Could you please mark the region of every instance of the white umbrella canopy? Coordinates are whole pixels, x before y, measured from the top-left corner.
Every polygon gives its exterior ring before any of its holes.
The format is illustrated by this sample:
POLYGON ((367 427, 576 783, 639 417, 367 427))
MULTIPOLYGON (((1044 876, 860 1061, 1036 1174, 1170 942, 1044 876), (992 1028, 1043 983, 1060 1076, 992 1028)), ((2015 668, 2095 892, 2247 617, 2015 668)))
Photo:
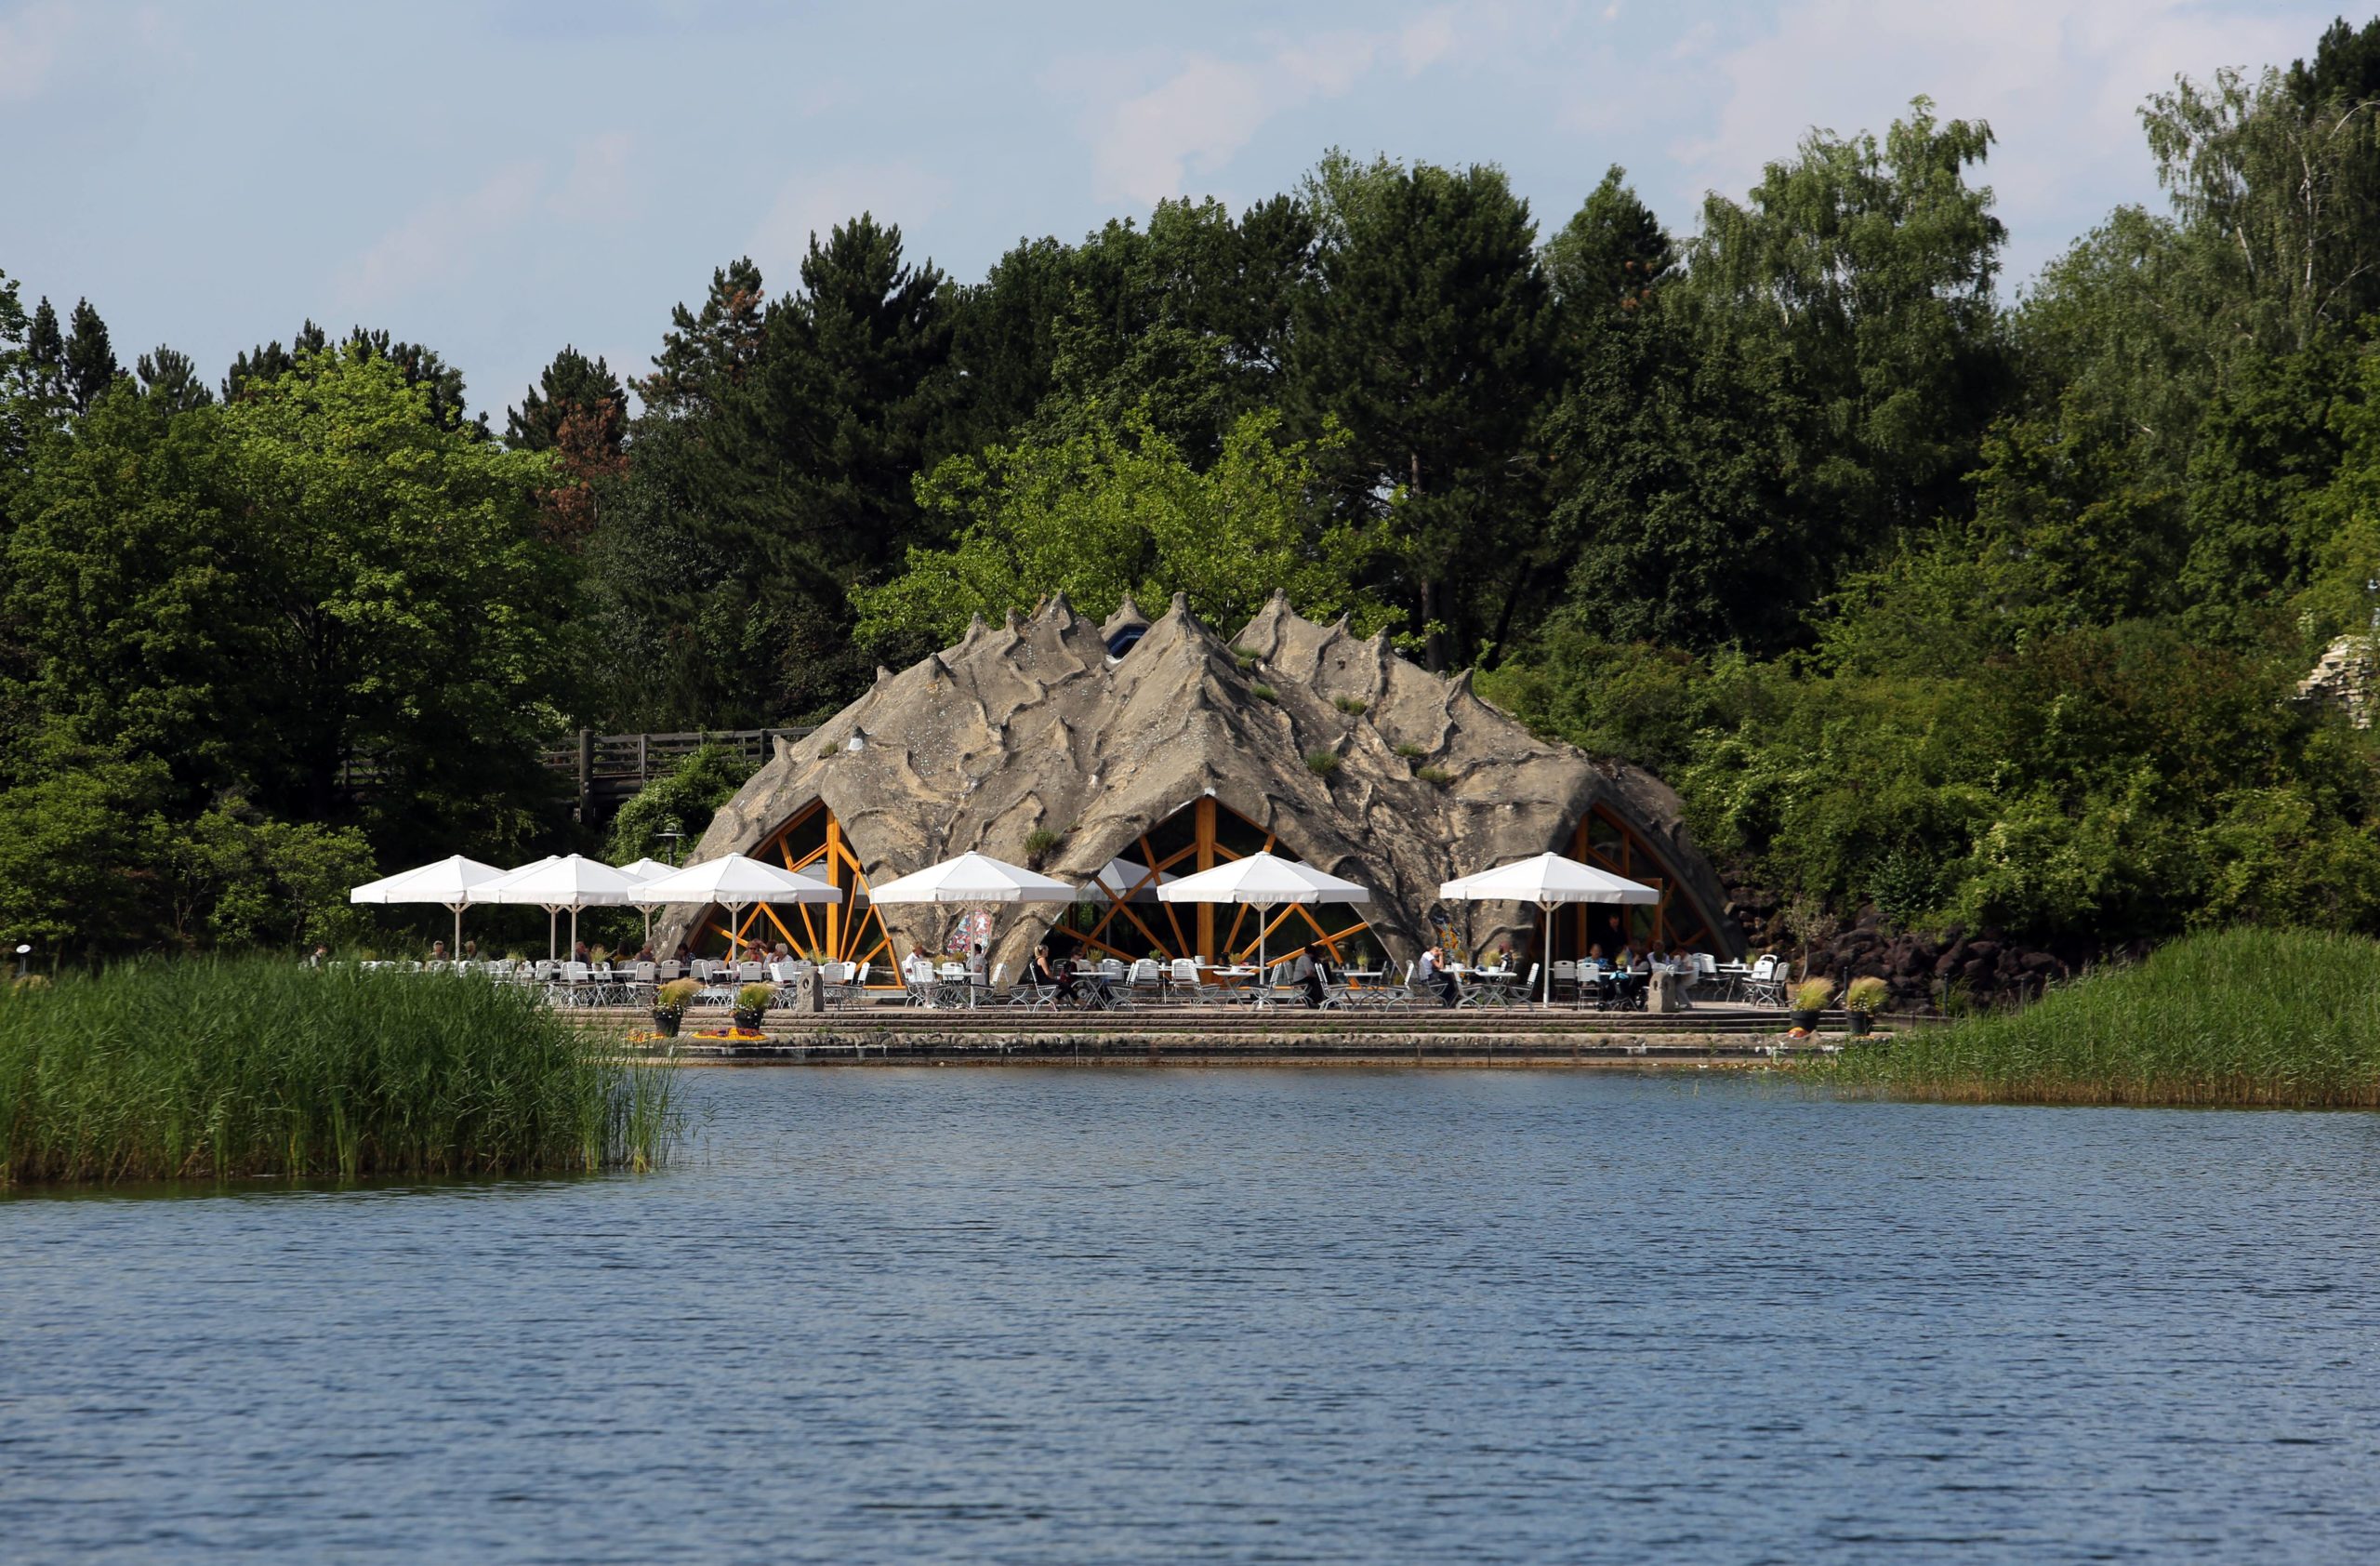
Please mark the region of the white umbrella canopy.
POLYGON ((460 916, 471 888, 504 875, 500 869, 457 855, 350 889, 350 903, 377 905, 430 903, 447 907, 454 915, 454 951, 460 952, 460 916))
MULTIPOLYGON (((1032 903, 1074 903, 1084 895, 1077 886, 972 850, 955 857, 870 887, 869 896, 873 905, 959 904, 985 907, 992 904, 1032 903)), ((974 1004, 974 986, 970 985, 969 1005, 974 1004)))
POLYGON ((1548 939, 1540 946, 1545 990, 1541 1002, 1550 1005, 1552 910, 1556 905, 1576 903, 1658 905, 1661 896, 1658 889, 1551 852, 1445 883, 1440 886, 1440 896, 1451 900, 1532 902, 1546 914, 1548 939))
POLYGON ((875 904, 1058 902, 1072 903, 1081 896, 1079 889, 1068 883, 972 851, 869 888, 869 898, 875 904))
POLYGON ((1157 889, 1181 879, 1170 872, 1157 872, 1153 882, 1146 866, 1126 857, 1112 858, 1092 879, 1078 889, 1080 896, 1087 900, 1144 902, 1155 900, 1157 889))
POLYGON ((551 914, 565 908, 570 911, 572 942, 575 951, 577 911, 588 906, 621 906, 630 901, 643 883, 603 862, 575 854, 525 866, 493 883, 480 899, 498 904, 544 907, 551 914))
MULTIPOLYGON (((498 903, 500 889, 512 881, 555 862, 561 856, 549 855, 529 864, 516 867, 489 881, 482 883, 470 888, 466 900, 474 905, 498 903)), ((559 906, 549 909, 549 961, 555 955, 558 937, 556 922, 559 911, 559 906)))
POLYGON ((738 854, 730 854, 674 870, 635 885, 629 900, 639 905, 687 904, 718 905, 729 909, 732 951, 742 943, 736 932, 741 909, 754 904, 782 902, 821 904, 841 902, 844 893, 826 883, 738 854))
MULTIPOLYGON (((1265 908, 1300 904, 1342 904, 1368 902, 1370 892, 1362 885, 1267 852, 1261 852, 1183 877, 1157 890, 1161 902, 1235 903, 1265 908)), ((1265 970, 1266 926, 1260 922, 1259 974, 1265 970)))
MULTIPOLYGON (((624 874, 641 882, 648 882, 674 872, 678 867, 646 856, 616 868, 624 874)), ((649 949, 651 942, 651 921, 654 910, 663 905, 647 901, 633 901, 629 906, 636 907, 643 916, 644 944, 649 949)))

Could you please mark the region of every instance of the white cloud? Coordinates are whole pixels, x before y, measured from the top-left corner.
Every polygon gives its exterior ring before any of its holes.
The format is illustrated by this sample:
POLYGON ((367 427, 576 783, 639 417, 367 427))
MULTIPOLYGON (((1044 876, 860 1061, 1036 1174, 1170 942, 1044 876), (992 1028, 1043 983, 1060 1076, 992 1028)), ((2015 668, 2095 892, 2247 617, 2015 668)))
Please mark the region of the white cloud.
POLYGON ((0 102, 31 100, 42 94, 65 42, 74 31, 75 15, 66 4, 38 4, 26 8, 12 18, 0 19, 0 102))
POLYGON ((529 158, 503 166, 465 196, 434 198, 416 208, 350 263, 339 278, 339 294, 350 305, 378 305, 470 273, 488 244, 527 218, 545 177, 543 161, 529 158))
POLYGON ((1188 170, 1209 175, 1245 145, 1269 113, 1265 74, 1256 68, 1195 56, 1171 78, 1155 89, 1117 105, 1105 114, 1093 150, 1098 191, 1103 197, 1125 196, 1144 204, 1184 192, 1188 170))
POLYGON ((1190 193, 1193 178, 1212 176, 1250 141, 1266 120, 1314 101, 1341 98, 1389 61, 1409 77, 1448 60, 1468 38, 1502 26, 1502 7, 1488 7, 1462 12, 1443 7, 1414 15, 1396 25, 1372 32, 1340 31, 1274 41, 1255 59, 1227 60, 1202 52, 1176 58, 1162 80, 1143 91, 1119 95, 1101 86, 1126 73, 1113 61, 1103 67, 1079 64, 1052 75, 1053 89, 1081 91, 1092 100, 1082 123, 1091 147, 1097 198, 1146 204, 1190 193))
POLYGON ((615 219, 632 215, 635 206, 628 164, 632 141, 625 132, 611 132, 587 138, 577 145, 568 175, 547 200, 547 207, 555 217, 579 220, 615 219))
POLYGON ((747 246, 773 289, 789 288, 813 232, 822 242, 834 226, 866 211, 882 223, 904 228, 906 259, 913 262, 923 259, 913 240, 919 224, 946 206, 953 190, 950 180, 913 162, 850 164, 806 171, 786 181, 747 246))

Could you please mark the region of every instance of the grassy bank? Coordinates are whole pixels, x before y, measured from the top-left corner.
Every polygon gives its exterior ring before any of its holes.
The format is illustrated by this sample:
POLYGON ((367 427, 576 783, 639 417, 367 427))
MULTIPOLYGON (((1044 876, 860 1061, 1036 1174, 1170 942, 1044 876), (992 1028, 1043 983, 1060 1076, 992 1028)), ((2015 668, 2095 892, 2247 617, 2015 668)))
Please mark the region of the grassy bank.
POLYGON ((2034 1103, 2380 1107, 2380 944, 2361 937, 2311 933, 2239 930, 2191 936, 2163 947, 2139 965, 2101 971, 2059 989, 2022 1012, 1973 1018, 1942 1029, 1912 1031, 1884 1049, 1850 1051, 1825 1070, 1840 1085, 1897 1096, 1951 1101, 2034 1103))
POLYGON ((309 970, 283 961, 149 961, 62 978, 52 988, 0 994, 0 1183, 270 1175, 339 1176, 555 1173, 648 1167, 661 1160, 677 1127, 667 1071, 622 1066, 531 997, 469 979, 417 975, 309 970))

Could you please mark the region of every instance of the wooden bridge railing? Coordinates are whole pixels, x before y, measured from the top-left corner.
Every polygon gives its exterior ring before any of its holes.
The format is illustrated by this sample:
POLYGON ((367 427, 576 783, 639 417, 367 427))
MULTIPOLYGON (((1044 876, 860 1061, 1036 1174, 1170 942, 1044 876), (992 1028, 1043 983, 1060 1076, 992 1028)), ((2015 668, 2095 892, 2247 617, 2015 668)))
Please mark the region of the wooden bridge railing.
MULTIPOLYGON (((576 800, 582 815, 592 807, 613 808, 637 793, 649 780, 672 769, 677 763, 707 744, 718 746, 754 769, 767 761, 778 737, 800 740, 815 732, 814 724, 739 730, 613 735, 598 735, 589 730, 578 730, 572 744, 542 750, 538 758, 545 767, 573 779, 576 800)), ((369 757, 351 759, 342 770, 341 784, 349 790, 369 789, 382 781, 381 768, 369 757)))

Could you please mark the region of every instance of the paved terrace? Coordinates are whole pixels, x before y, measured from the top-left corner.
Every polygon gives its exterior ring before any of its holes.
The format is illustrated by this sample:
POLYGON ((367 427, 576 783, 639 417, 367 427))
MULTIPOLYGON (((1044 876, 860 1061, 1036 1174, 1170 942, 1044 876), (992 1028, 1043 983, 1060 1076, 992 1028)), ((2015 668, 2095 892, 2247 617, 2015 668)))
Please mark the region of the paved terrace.
MULTIPOLYGON (((1832 1052, 1847 1042, 1844 1014, 1827 1013, 1816 1036, 1792 1041, 1786 1012, 1745 1005, 1707 1004, 1686 1013, 1661 1015, 1571 1009, 1407 1007, 1315 1012, 1297 1007, 1145 1006, 1117 1011, 1031 1011, 1010 1007, 940 1009, 858 1005, 817 1015, 769 1012, 759 1038, 702 1038, 730 1026, 723 1012, 690 1013, 679 1039, 654 1040, 649 1014, 635 1008, 581 1008, 566 1013, 581 1025, 618 1038, 628 1052, 692 1063, 1013 1063, 1055 1062, 1395 1064, 1673 1064, 1748 1063, 1832 1052)), ((1874 1043, 1934 1019, 1887 1015, 1878 1018, 1874 1043)))

